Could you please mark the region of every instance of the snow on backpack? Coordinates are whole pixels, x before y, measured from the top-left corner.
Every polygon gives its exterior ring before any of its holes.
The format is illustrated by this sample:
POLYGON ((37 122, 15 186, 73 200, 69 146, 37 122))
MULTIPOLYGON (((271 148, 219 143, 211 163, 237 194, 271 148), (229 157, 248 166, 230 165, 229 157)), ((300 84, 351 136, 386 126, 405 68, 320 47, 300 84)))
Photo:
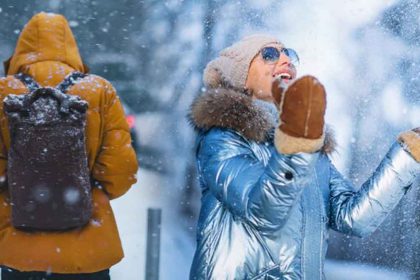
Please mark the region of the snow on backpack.
POLYGON ((20 73, 15 76, 27 86, 29 93, 22 95, 9 95, 4 101, 4 109, 8 119, 11 142, 8 157, 7 177, 12 209, 12 215, 11 220, 14 227, 24 230, 64 230, 84 226, 89 220, 92 213, 92 207, 91 188, 85 143, 86 114, 88 103, 80 98, 66 93, 67 89, 87 75, 78 72, 74 72, 65 78, 56 88, 48 87, 40 87, 30 76, 20 73))

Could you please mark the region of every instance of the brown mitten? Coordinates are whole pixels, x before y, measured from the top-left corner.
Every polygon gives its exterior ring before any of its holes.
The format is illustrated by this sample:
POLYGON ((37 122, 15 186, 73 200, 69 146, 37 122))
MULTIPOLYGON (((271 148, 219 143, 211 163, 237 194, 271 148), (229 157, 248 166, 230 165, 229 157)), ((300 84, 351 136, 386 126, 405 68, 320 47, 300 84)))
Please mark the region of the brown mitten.
POLYGON ((279 108, 280 114, 280 125, 275 134, 275 145, 278 151, 285 154, 290 154, 302 152, 311 153, 320 150, 324 142, 324 118, 326 107, 326 93, 322 84, 314 76, 304 76, 291 84, 287 89, 277 80, 273 83, 272 92, 274 98, 279 108))
POLYGON ((398 140, 401 143, 417 162, 420 162, 420 127, 419 127, 409 131, 407 131, 401 134, 400 135, 398 140))

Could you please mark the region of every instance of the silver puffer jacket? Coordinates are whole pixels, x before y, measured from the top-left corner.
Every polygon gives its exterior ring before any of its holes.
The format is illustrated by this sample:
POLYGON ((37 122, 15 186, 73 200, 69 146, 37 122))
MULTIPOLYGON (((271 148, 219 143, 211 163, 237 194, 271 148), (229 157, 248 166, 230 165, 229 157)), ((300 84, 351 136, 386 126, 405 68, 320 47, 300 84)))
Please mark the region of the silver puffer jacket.
POLYGON ((202 203, 197 232, 197 247, 189 279, 324 279, 323 266, 328 243, 328 232, 330 228, 344 233, 363 237, 374 231, 397 204, 413 183, 415 177, 420 171, 420 166, 398 142, 393 145, 375 172, 358 191, 339 173, 328 158, 327 152, 331 150, 331 143, 329 139, 321 152, 310 154, 281 155, 274 147, 272 133, 275 122, 268 110, 258 105, 249 98, 238 92, 220 89, 203 95, 192 104, 191 121, 199 131, 197 150, 197 159, 202 191, 202 203))

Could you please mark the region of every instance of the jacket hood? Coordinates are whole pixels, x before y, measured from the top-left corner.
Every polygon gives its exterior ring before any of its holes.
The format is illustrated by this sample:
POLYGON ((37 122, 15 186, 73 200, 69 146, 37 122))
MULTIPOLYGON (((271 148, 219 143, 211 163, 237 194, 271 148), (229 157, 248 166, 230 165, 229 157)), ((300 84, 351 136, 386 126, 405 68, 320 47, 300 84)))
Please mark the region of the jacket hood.
POLYGON ((87 69, 83 63, 75 39, 67 21, 62 15, 47 13, 39 13, 32 18, 27 24, 22 31, 17 42, 16 48, 13 55, 9 60, 5 62, 5 74, 12 75, 18 73, 25 66, 40 62, 48 61, 59 62, 66 64, 75 70, 86 73, 87 69))
MULTIPOLYGON (((194 100, 191 106, 188 118, 195 130, 208 130, 213 127, 218 127, 231 129, 237 131, 247 139, 258 142, 264 142, 269 140, 273 135, 273 130, 278 126, 276 119, 266 106, 261 106, 261 102, 253 99, 248 95, 231 89, 221 88, 217 88, 208 90, 194 100)), ((336 145, 332 130, 327 126, 324 145, 323 144, 322 152, 329 154, 335 151, 336 145)))

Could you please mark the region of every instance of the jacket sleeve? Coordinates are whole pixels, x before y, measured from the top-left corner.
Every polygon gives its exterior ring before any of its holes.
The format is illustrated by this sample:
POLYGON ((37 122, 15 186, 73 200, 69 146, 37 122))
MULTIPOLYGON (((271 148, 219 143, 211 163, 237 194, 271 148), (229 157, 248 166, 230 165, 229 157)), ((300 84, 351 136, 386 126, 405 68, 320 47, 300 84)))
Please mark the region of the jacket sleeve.
POLYGON ((125 193, 136 181, 136 174, 138 166, 135 152, 131 144, 131 138, 129 129, 122 106, 116 93, 114 88, 108 82, 105 87, 105 100, 104 109, 102 142, 100 150, 93 167, 92 173, 93 179, 97 181, 104 189, 111 199, 117 198, 125 193))
POLYGON ((403 149, 399 143, 395 143, 391 148, 374 173, 362 186, 359 191, 355 191, 351 183, 347 180, 337 171, 335 167, 331 164, 330 186, 330 224, 333 229, 344 233, 362 237, 366 236, 374 232, 387 216, 394 208, 413 183, 416 175, 420 174, 420 164, 415 161, 408 152, 403 149))
POLYGON ((266 165, 254 155, 249 142, 235 132, 214 128, 203 137, 199 144, 197 153, 199 172, 206 188, 236 217, 245 221, 262 231, 271 231, 279 228, 286 222, 290 210, 293 206, 304 188, 309 182, 307 175, 314 170, 314 165, 318 157, 318 153, 308 154, 283 155, 274 150, 266 165))

